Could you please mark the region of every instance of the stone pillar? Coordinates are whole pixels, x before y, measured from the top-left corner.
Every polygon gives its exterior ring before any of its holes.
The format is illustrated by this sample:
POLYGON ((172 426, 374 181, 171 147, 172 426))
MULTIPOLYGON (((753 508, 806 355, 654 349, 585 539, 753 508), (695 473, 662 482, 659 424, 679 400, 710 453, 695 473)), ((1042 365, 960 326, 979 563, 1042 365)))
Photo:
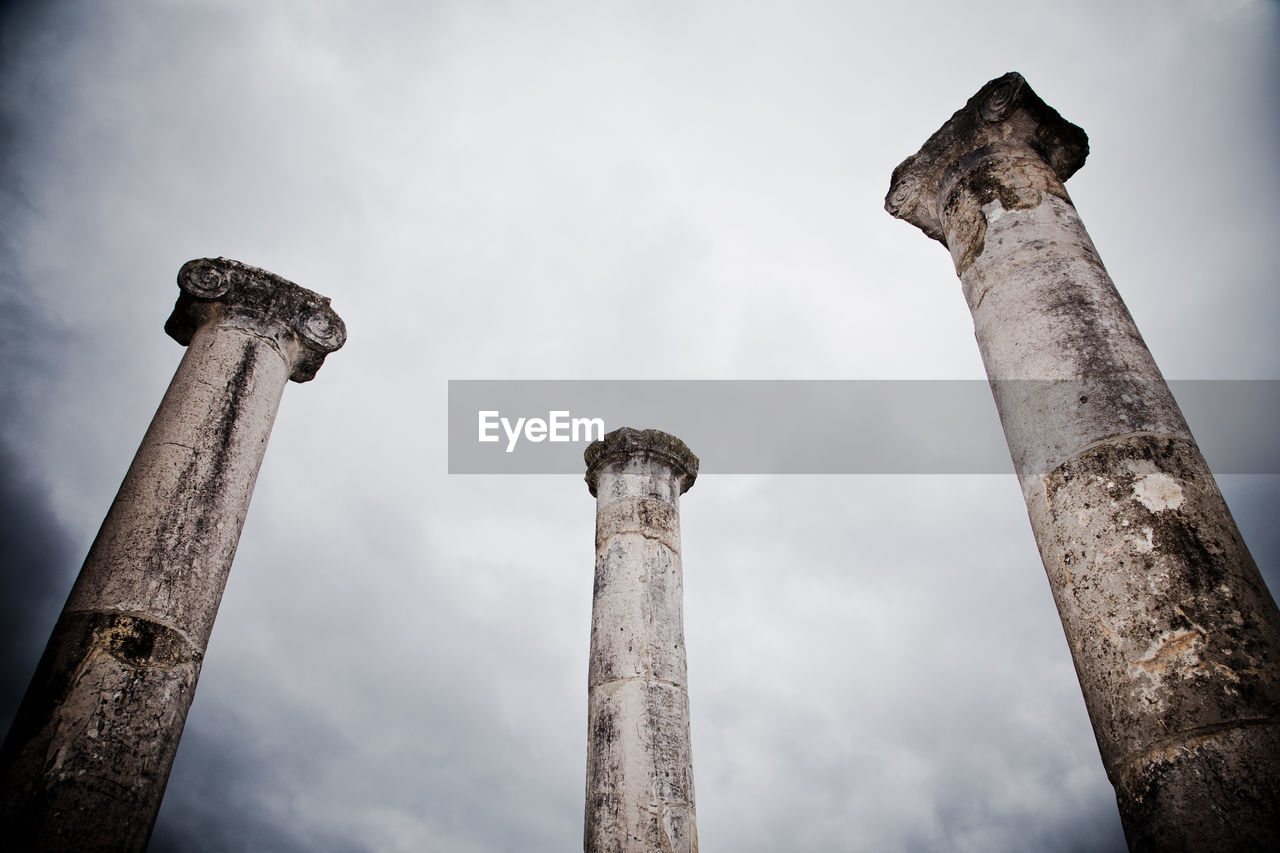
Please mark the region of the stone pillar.
POLYGON ((978 341, 1108 776, 1114 785, 1130 849, 1172 851, 1280 850, 1280 616, 1169 390, 1106 271, 1062 183, 1086 160, 1087 136, 1039 99, 1017 73, 989 82, 911 157, 896 168, 885 207, 949 248, 973 317, 978 341))
POLYGON ((588 694, 588 748, 584 850, 590 853, 695 853, 697 846, 682 608, 683 590, 679 528, 679 496, 693 485, 699 461, 679 439, 659 431, 622 428, 591 444, 586 451, 586 482, 597 501, 596 552, 588 694))
POLYGON ((345 343, 345 327, 325 298, 265 271, 222 258, 187 262, 177 276, 181 292, 164 330, 187 349, 74 585, 0 753, 1 833, 10 849, 49 851, 144 851, 158 811, 285 382, 311 380, 327 355, 345 343))

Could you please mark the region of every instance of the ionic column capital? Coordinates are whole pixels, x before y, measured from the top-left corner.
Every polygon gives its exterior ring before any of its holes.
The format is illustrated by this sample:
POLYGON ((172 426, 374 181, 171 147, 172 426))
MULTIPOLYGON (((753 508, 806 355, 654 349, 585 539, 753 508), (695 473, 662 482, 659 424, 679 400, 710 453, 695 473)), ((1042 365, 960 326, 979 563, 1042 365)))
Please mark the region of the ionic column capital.
MULTIPOLYGON (((1047 165, 1060 184, 1082 167, 1088 153, 1088 136, 1038 97, 1020 74, 1013 71, 987 83, 929 139, 918 152, 902 162, 894 171, 884 207, 892 215, 919 227, 927 236, 948 244, 944 214, 950 191, 960 177, 995 159, 1040 159, 1047 165)), ((1006 170, 993 170, 989 170, 992 185, 984 189, 997 198, 1003 189, 1020 190, 1021 186, 1001 187, 1006 170)))
POLYGON ((198 329, 211 321, 237 327, 272 340, 290 366, 290 380, 305 383, 313 378, 327 355, 343 346, 347 334, 344 322, 330 306, 330 300, 268 271, 225 258, 204 258, 189 261, 180 269, 177 279, 181 292, 165 327, 165 332, 186 347, 198 329))
POLYGON ((680 495, 686 492, 696 480, 700 461, 679 438, 655 429, 636 429, 623 426, 589 445, 584 454, 587 469, 585 480, 593 497, 597 495, 598 476, 602 468, 611 463, 626 461, 630 457, 656 458, 670 466, 678 479, 680 495))

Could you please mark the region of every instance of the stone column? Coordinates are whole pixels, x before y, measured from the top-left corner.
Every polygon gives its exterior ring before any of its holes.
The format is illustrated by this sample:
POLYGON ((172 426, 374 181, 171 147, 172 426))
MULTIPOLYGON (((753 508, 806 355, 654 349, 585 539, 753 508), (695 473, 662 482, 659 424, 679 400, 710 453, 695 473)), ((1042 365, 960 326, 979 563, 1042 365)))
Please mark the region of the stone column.
POLYGON ((659 431, 622 428, 591 444, 586 451, 586 483, 597 500, 595 573, 588 694, 588 748, 584 850, 590 853, 695 853, 697 846, 682 608, 683 590, 679 529, 679 496, 694 484, 699 461, 679 439, 659 431))
POLYGON ((164 330, 187 349, 74 585, 0 753, 1 833, 10 849, 49 851, 142 851, 146 846, 158 811, 285 382, 311 380, 327 355, 345 343, 345 326, 324 298, 266 271, 222 258, 187 262, 177 276, 181 292, 164 330))
POLYGON ((911 157, 896 168, 885 207, 949 248, 973 317, 978 341, 1108 776, 1114 785, 1130 849, 1172 851, 1280 849, 1280 616, 1172 396, 1086 232, 1062 183, 1086 160, 1087 136, 1039 99, 1016 73, 989 82, 911 157))

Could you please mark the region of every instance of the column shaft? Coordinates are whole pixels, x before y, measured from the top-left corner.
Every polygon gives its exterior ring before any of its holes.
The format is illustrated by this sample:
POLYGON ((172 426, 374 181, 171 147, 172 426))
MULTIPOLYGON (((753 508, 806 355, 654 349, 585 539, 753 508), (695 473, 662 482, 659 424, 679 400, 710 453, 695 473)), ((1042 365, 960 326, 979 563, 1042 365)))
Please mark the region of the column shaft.
POLYGON ((595 574, 588 693, 588 750, 584 849, 590 853, 693 853, 697 847, 682 606, 683 590, 679 527, 679 495, 694 482, 698 461, 679 440, 654 430, 637 431, 623 428, 588 448, 588 482, 597 498, 595 574))
MULTIPOLYGON (((182 295, 174 317, 191 319, 187 349, 84 563, 0 754, 4 800, 2 817, 5 835, 19 850, 145 850, 161 801, 284 386, 306 358, 289 331, 265 337, 259 324, 280 324, 287 319, 259 311, 250 323, 238 315, 247 307, 182 295)), ((271 275, 222 260, 219 269, 235 275, 271 275)), ((331 316, 337 345, 345 335, 335 314, 331 316)), ((310 302, 328 311, 327 300, 310 294, 310 302)))
POLYGON ((1171 394, 1081 223, 1062 182, 1082 164, 1088 147, 1083 133, 1041 102, 1017 74, 990 83, 895 172, 887 208, 949 246, 974 321, 975 332, 1108 775, 1115 787, 1126 834, 1132 850, 1280 850, 1280 616, 1171 394))

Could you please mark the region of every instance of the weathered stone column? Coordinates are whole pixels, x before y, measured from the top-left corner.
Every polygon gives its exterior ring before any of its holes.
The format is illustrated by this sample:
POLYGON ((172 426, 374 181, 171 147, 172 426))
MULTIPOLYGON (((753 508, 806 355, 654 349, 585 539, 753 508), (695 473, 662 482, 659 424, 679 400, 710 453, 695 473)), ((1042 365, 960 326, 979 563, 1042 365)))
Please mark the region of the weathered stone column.
POLYGON ((911 157, 895 169, 886 208, 949 247, 973 318, 978 341, 1101 752, 1133 851, 1280 850, 1280 616, 1171 394, 1092 244, 1062 183, 1085 162, 1088 138, 1035 95, 1020 75, 1010 73, 987 84, 911 157))
POLYGON ((177 275, 181 292, 165 330, 187 349, 78 576, 0 754, 1 835, 10 849, 50 851, 142 851, 147 845, 192 698, 204 654, 284 386, 312 379, 327 354, 345 343, 345 326, 324 298, 268 272, 223 258, 189 261, 177 275))
POLYGON ((584 849, 588 853, 690 853, 697 850, 683 620, 683 588, 679 528, 679 496, 693 485, 699 461, 679 439, 659 431, 622 428, 591 444, 586 451, 586 483, 597 500, 595 576, 589 673, 588 746, 584 849))

